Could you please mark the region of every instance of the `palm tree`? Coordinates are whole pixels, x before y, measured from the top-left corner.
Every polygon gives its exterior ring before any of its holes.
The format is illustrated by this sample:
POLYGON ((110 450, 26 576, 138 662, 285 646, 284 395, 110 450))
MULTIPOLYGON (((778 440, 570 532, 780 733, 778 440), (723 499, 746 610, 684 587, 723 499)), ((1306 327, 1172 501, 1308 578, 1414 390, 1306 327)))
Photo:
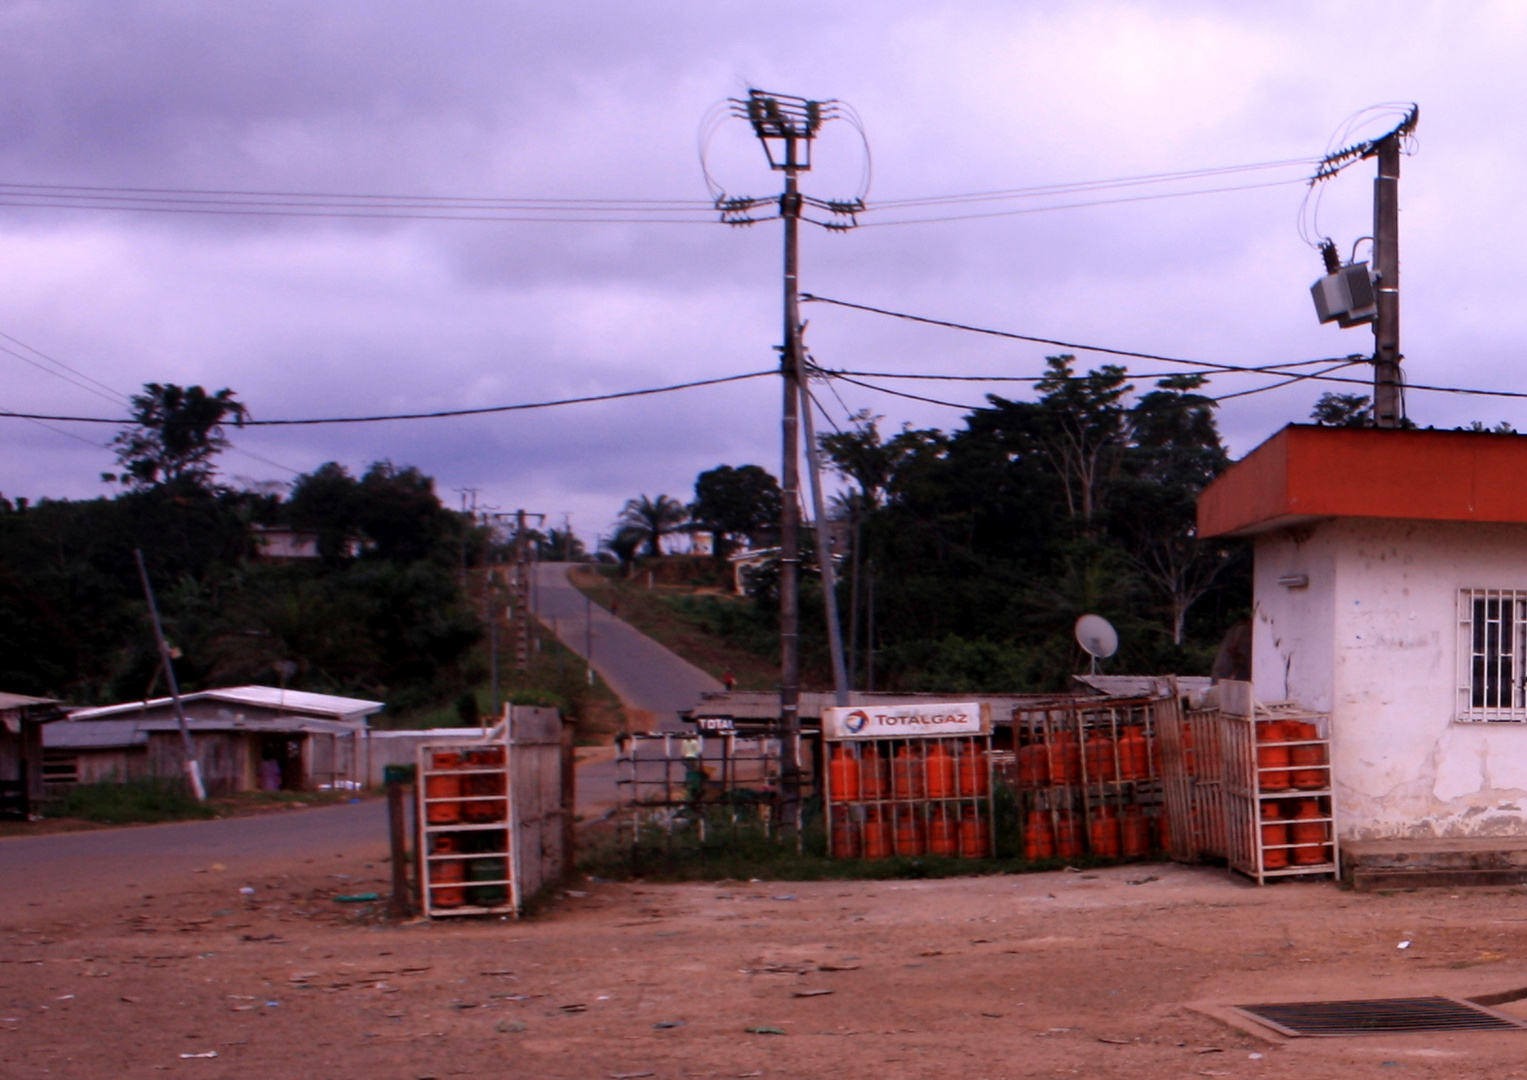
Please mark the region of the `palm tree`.
POLYGON ((683 503, 666 495, 659 495, 654 501, 644 494, 628 501, 621 512, 619 519, 622 525, 640 533, 650 555, 655 557, 661 554, 661 541, 664 536, 682 531, 682 527, 688 519, 688 511, 683 503))

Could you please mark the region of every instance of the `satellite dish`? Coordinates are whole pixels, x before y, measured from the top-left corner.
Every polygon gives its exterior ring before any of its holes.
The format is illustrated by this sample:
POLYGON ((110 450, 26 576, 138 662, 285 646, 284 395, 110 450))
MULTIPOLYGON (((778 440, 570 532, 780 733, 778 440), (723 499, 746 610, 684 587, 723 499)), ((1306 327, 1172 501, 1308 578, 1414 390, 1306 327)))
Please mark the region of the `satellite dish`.
POLYGON ((1105 659, 1114 655, 1117 651, 1119 645, 1117 630, 1104 618, 1094 614, 1085 614, 1077 620, 1075 627, 1075 636, 1078 643, 1093 659, 1092 668, 1096 674, 1097 659, 1105 659))

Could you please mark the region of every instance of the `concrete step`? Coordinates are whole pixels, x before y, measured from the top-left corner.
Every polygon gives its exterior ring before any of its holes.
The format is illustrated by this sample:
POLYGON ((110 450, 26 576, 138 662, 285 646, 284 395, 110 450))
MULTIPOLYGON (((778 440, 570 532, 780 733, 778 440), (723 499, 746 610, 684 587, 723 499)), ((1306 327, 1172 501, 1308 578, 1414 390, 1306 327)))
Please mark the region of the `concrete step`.
POLYGON ((1502 836, 1498 837, 1430 838, 1347 842, 1342 845, 1343 876, 1354 889, 1361 891, 1398 888, 1430 887, 1503 886, 1527 884, 1527 836, 1502 836))

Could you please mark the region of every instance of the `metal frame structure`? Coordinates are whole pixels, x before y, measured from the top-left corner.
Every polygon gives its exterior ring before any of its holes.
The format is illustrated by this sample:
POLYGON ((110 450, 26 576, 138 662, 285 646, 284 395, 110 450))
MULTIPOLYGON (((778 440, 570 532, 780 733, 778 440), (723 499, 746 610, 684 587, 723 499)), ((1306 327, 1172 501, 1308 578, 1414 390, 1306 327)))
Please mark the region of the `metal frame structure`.
POLYGON ((840 750, 844 761, 852 761, 859 784, 855 792, 833 790, 834 762, 830 757, 823 768, 825 801, 828 812, 828 855, 834 858, 870 858, 940 854, 971 858, 995 856, 994 772, 990 721, 987 717, 982 734, 854 739, 825 739, 824 744, 835 758, 840 750), (950 756, 953 782, 948 795, 930 795, 928 759, 936 749, 950 756), (969 809, 986 828, 985 851, 979 855, 967 851, 962 831, 969 809), (934 819, 939 818, 953 831, 951 852, 932 852, 934 819), (979 781, 966 784, 964 766, 967 755, 979 755, 979 781), (862 779, 867 771, 878 777, 868 795, 862 779), (885 826, 884 843, 871 844, 880 825, 885 826))
POLYGON ((1175 822, 1176 815, 1168 813, 1163 786, 1162 759, 1171 746, 1165 737, 1178 715, 1176 694, 1170 690, 1161 695, 1123 698, 1061 698, 1016 706, 1012 715, 1015 756, 1013 779, 1024 836, 1025 853, 1052 850, 1055 857, 1068 858, 1083 850, 1097 857, 1140 858, 1163 847, 1163 821, 1175 822), (1122 830, 1127 819, 1139 817, 1144 851, 1129 852, 1122 830), (1048 842, 1029 834, 1037 824, 1047 829, 1048 842), (1070 846, 1060 843, 1063 836, 1075 837, 1070 846), (1117 829, 1118 849, 1109 841, 1117 829))
POLYGON ((639 860, 640 843, 646 831, 656 826, 662 833, 667 851, 672 852, 678 834, 693 825, 696 838, 704 845, 713 826, 714 811, 722 811, 723 826, 736 836, 746 823, 749 809, 769 837, 786 828, 793 832, 798 851, 803 845, 804 806, 808 797, 786 799, 782 788, 787 761, 812 762, 814 734, 781 735, 777 733, 741 734, 729 731, 709 734, 654 732, 621 734, 616 738, 617 831, 628 840, 634 863, 639 860), (720 775, 710 775, 712 765, 720 775), (644 747, 657 752, 642 753, 644 747))
POLYGON ((1463 588, 1458 593, 1457 676, 1456 720, 1467 722, 1527 722, 1527 590, 1463 588))
POLYGON ((478 742, 425 744, 418 748, 416 824, 421 910, 430 918, 466 915, 517 914, 523 902, 513 840, 517 833, 510 781, 510 745, 507 723, 492 737, 478 742), (473 872, 490 876, 468 880, 473 872))
POLYGON ((1269 878, 1314 875, 1340 876, 1340 854, 1334 794, 1331 781, 1329 716, 1300 709, 1293 701, 1255 705, 1251 717, 1219 713, 1224 776, 1225 856, 1230 867, 1264 885, 1269 878), (1268 825, 1291 826, 1296 822, 1321 828, 1320 849, 1331 856, 1315 862, 1295 863, 1298 851, 1317 846, 1308 840, 1296 843, 1290 835, 1281 843, 1268 842, 1268 825), (1315 739, 1284 739, 1275 744, 1258 742, 1258 725, 1292 720, 1314 725, 1320 736, 1315 739), (1272 745, 1288 748, 1315 748, 1311 761, 1297 765, 1261 763, 1259 749, 1272 745), (1307 818, 1265 817, 1266 808, 1309 799, 1319 800, 1320 816, 1307 818), (1269 777, 1297 772, 1319 774, 1319 786, 1293 786, 1269 777), (1275 850, 1287 852, 1286 865, 1268 867, 1268 852, 1275 850))

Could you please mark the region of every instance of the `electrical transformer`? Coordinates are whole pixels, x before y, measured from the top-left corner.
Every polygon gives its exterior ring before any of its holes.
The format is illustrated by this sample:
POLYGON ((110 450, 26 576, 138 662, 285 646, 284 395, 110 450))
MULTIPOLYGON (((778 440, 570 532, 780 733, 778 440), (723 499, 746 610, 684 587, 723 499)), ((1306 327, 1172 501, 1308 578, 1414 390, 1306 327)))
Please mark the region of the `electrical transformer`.
POLYGON ((1320 323, 1336 321, 1343 328, 1374 321, 1376 317, 1376 294, 1368 262, 1355 262, 1343 266, 1337 271, 1319 279, 1310 287, 1320 323))

